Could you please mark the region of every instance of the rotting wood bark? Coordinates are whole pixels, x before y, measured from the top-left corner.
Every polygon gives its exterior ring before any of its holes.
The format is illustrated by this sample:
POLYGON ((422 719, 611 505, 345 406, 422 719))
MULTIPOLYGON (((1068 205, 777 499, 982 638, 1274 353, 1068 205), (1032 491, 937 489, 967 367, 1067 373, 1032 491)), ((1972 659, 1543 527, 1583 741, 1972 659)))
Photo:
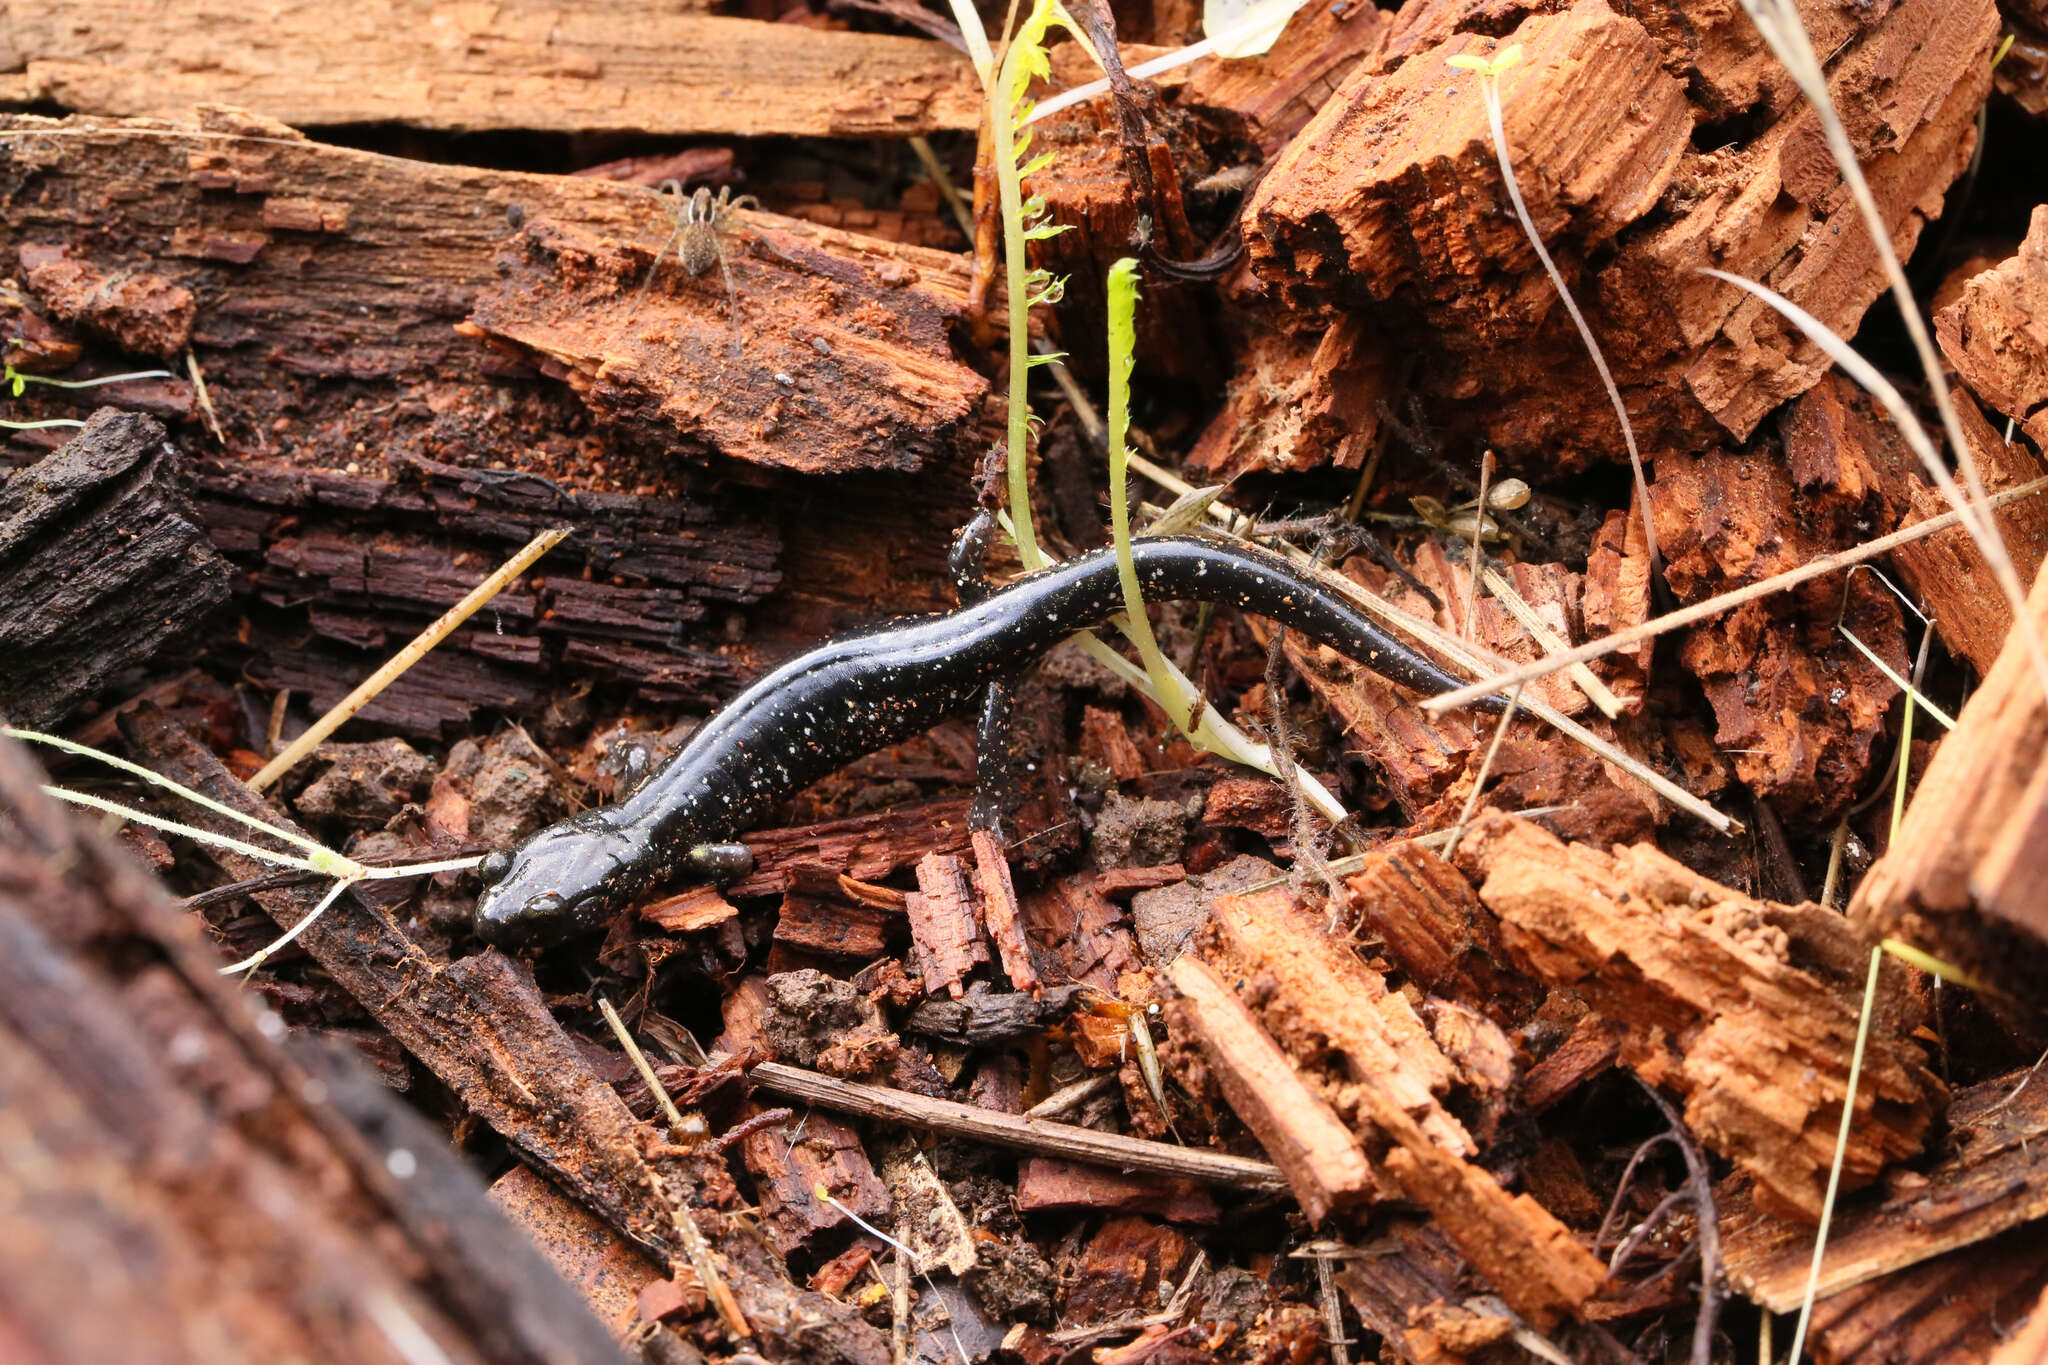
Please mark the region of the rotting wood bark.
POLYGON ((282 1341, 307 1360, 390 1360, 376 1302, 389 1303, 451 1361, 620 1360, 606 1335, 530 1248, 520 1245, 457 1156, 351 1059, 285 1049, 238 983, 223 982, 198 930, 124 852, 36 788, 44 779, 20 745, 0 739, 0 807, 10 812, 10 838, 0 841, 0 1094, 14 1123, 6 1199, 0 1201, 10 1332, 52 1360, 85 1361, 132 1356, 140 1340, 163 1360, 271 1359, 282 1341), (400 1180, 397 1149, 412 1159, 400 1180))
POLYGON ((1297 1073, 1289 1059, 1215 971, 1192 955, 1183 955, 1166 972, 1176 994, 1167 1012, 1175 1036, 1195 1040, 1229 1103, 1278 1166, 1311 1224, 1319 1224, 1332 1213, 1367 1201, 1385 1192, 1358 1142, 1330 1106, 1297 1073))
POLYGON ((982 932, 965 865, 959 856, 933 853, 920 857, 915 868, 920 891, 907 896, 906 912, 920 960, 927 994, 946 993, 957 1001, 964 992, 963 982, 977 967, 990 962, 990 951, 982 932))
POLYGON ((229 571, 178 485, 179 458, 158 421, 103 408, 62 448, 0 483, 0 658, 0 716, 23 726, 42 727, 59 721, 101 690, 119 670, 152 657, 167 640, 194 627, 228 598, 229 571))
MULTIPOLYGON (((1947 1127, 1933 1164, 1900 1180, 1882 1199, 1857 1201, 1837 1209, 1815 1294, 1821 1300, 1956 1250, 1987 1242, 2002 1232, 2048 1215, 2048 1077, 2022 1070, 1958 1091, 1945 1114, 1947 1127)), ((1738 1188, 1717 1193, 1725 1269, 1731 1286, 1775 1313, 1793 1312, 1804 1298, 1812 1257, 1812 1231, 1806 1224, 1775 1219, 1757 1209, 1747 1192, 1738 1188)))
MULTIPOLYGON (((119 273, 155 279, 191 295, 189 323, 167 338, 155 311, 80 319, 129 349, 195 348, 231 449, 260 453, 278 448, 277 415, 295 418, 283 434, 320 429, 313 410, 280 403, 278 369, 299 379, 411 384, 376 448, 356 450, 364 425, 327 462, 379 465, 382 454, 416 439, 448 440, 450 415, 469 409, 483 445, 472 461, 498 454, 505 401, 559 400, 462 322, 480 305, 483 327, 502 325, 511 339, 589 367, 649 343, 634 336, 686 324, 704 334, 642 357, 634 380, 617 389, 660 416, 664 445, 681 440, 769 465, 808 470, 896 467, 947 446, 987 384, 953 358, 943 328, 966 295, 966 267, 959 257, 746 211, 730 210, 727 252, 758 308, 741 352, 750 392, 804 394, 807 404, 785 403, 781 439, 771 442, 701 398, 736 382, 724 289, 715 277, 648 289, 643 311, 631 306, 655 250, 672 231, 662 199, 644 188, 593 179, 441 166, 311 143, 285 125, 230 110, 204 110, 195 137, 177 136, 180 124, 0 117, 0 188, 16 206, 0 229, 0 252, 22 261, 30 292, 60 313, 119 273), (571 335, 533 312, 573 288, 605 326, 571 335), (518 259, 540 242, 578 243, 560 278, 518 270, 518 259), (890 417, 848 388, 901 383, 911 404, 890 417), (861 411, 814 426, 813 412, 836 401, 858 401, 861 411), (915 406, 949 389, 964 398, 920 413, 915 406), (866 335, 849 332, 848 313, 872 319, 866 335)), ((618 476, 585 459, 583 480, 615 488, 618 476)), ((532 473, 532 454, 514 443, 502 457, 532 473)))
POLYGON ((497 129, 812 137, 906 136, 973 127, 982 105, 968 59, 941 42, 716 16, 700 3, 527 0, 480 9, 450 9, 421 0, 402 0, 338 13, 326 5, 295 0, 252 7, 223 0, 59 2, 20 15, 9 27, 14 59, 25 71, 8 97, 102 114, 176 116, 197 102, 235 103, 304 126, 388 123, 466 131, 497 129))
POLYGON ((2014 256, 1965 282, 1959 297, 1935 317, 1935 330, 1943 352, 1969 386, 1990 406, 2017 422, 2038 448, 2048 448, 2048 321, 2048 204, 2034 208, 2027 235, 2014 256))
MULTIPOLYGON (((1514 457, 1571 467, 1615 449, 1614 416, 1551 289, 1529 285, 1532 258, 1500 185, 1475 76, 1444 68, 1444 57, 1520 43, 1524 58, 1501 78, 1507 141, 1534 219, 1569 280, 1582 275, 1588 252, 1612 253, 1597 287, 1576 287, 1649 451, 1746 436, 1769 410, 1813 384, 1829 363, 1759 301, 1693 272, 1708 265, 1765 281, 1845 335, 1883 288, 1862 223, 1823 147, 1812 111, 1787 101, 1739 10, 1717 9, 1718 35, 1687 34, 1692 19, 1659 13, 1653 30, 1595 0, 1583 0, 1565 13, 1535 15, 1495 42, 1456 31, 1472 4, 1410 5, 1383 46, 1360 66, 1281 156, 1244 211, 1246 239, 1257 274, 1295 304, 1354 306, 1390 302, 1410 344, 1429 348, 1419 383, 1454 416, 1457 438, 1479 437, 1514 457), (1759 84, 1774 87, 1759 109, 1765 125, 1745 142, 1700 153, 1687 145, 1695 126, 1759 104, 1759 84), (1688 81, 1707 103, 1688 103, 1688 81)), ((1992 0, 1908 0, 1881 14, 1831 9, 1815 47, 1831 57, 1829 81, 1902 255, 1968 160, 1998 24, 1992 0)))
MULTIPOLYGON (((1490 813, 1473 824, 1458 862, 1480 881, 1480 900, 1501 919, 1504 944, 1525 969, 1584 996, 1595 1008, 1632 1026, 1621 1057, 1646 1080, 1684 1093, 1686 1122, 1701 1142, 1755 1177, 1760 1197, 1775 1211, 1816 1219, 1834 1150, 1866 975, 1867 950, 1838 915, 1811 905, 1783 906, 1751 899, 1698 875, 1646 844, 1601 851, 1586 844, 1567 845, 1528 821, 1490 813)), ((1842 1171, 1846 1189, 1867 1184, 1889 1165, 1919 1154, 1944 1093, 1913 1036, 1920 1009, 1901 985, 1879 989, 1842 1171)))
MULTIPOLYGON (((1892 524, 1909 525, 1949 511, 1946 498, 1923 476, 1919 463, 1891 422, 1843 376, 1829 375, 1787 409, 1780 428, 1792 479, 1803 491, 1820 493, 1810 512, 1838 524, 1853 517, 1846 533, 1858 537, 1892 524)), ((1905 588, 1932 619, 1945 648, 1987 675, 2013 622, 2010 604, 1968 532, 1958 527, 1894 550, 1890 557, 1905 588)), ((2042 462, 2023 442, 2003 442, 1967 394, 1956 394, 1956 411, 1986 486, 1992 493, 2023 484, 2045 472, 2042 462)), ((2048 502, 2033 497, 2012 503, 1991 515, 2024 581, 2048 553, 2048 502)))
MULTIPOLYGON (((1892 843, 1858 886, 1849 908, 1850 919, 1867 935, 1901 938, 2025 1001, 2035 998, 2048 963, 2048 916, 2041 899, 2044 820, 2048 822, 2048 707, 2023 638, 2014 632, 1923 774, 1892 843)), ((2026 606, 2039 629, 2048 630, 2048 574, 2035 581, 2026 606)))

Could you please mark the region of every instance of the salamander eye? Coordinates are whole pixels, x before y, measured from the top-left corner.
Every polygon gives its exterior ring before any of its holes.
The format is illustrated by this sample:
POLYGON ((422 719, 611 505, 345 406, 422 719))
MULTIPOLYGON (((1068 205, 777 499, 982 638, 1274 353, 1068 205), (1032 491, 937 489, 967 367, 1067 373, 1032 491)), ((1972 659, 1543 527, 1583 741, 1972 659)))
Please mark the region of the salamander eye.
POLYGON ((510 873, 514 859, 510 850, 500 849, 487 854, 478 865, 478 873, 485 884, 493 885, 501 881, 510 873))
POLYGON ((549 892, 530 898, 525 904, 522 911, 522 916, 540 918, 552 918, 560 914, 566 906, 567 902, 560 894, 549 892))

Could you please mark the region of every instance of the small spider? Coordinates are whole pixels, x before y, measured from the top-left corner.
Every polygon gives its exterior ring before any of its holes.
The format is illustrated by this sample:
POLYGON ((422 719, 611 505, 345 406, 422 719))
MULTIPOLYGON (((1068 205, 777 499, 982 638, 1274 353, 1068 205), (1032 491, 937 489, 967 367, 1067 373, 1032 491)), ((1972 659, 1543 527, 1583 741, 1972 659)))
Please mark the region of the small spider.
POLYGON ((660 191, 666 213, 674 229, 656 252, 638 297, 643 297, 653 282, 663 257, 673 248, 688 277, 699 278, 714 264, 718 265, 728 298, 729 320, 737 327, 737 299, 721 236, 730 210, 760 207, 753 195, 732 196, 730 186, 721 186, 715 199, 709 189, 700 186, 685 199, 680 182, 672 179, 663 182, 660 191))

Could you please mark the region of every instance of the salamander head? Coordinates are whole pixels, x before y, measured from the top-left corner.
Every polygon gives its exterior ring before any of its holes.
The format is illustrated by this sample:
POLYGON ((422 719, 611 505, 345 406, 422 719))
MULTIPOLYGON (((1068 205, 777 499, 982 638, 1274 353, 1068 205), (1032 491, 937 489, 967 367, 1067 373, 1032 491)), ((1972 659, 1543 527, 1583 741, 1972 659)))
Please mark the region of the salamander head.
POLYGON ((601 813, 589 812, 543 830, 514 851, 494 851, 478 868, 486 886, 475 910, 476 930, 483 939, 501 947, 552 943, 602 924, 655 871, 642 841, 610 824, 601 813))

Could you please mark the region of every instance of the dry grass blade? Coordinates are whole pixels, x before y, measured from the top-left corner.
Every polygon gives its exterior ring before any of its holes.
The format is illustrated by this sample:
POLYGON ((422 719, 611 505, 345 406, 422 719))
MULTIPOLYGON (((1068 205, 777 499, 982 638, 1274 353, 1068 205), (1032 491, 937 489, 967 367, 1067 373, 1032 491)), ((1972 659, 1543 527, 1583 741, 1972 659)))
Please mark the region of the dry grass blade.
MULTIPOLYGON (((1568 644, 1553 632, 1531 605, 1517 592, 1507 578, 1490 565, 1483 571, 1482 579, 1490 594, 1510 612, 1546 654, 1562 653, 1569 648, 1568 644)), ((1619 716, 1624 708, 1622 703, 1586 664, 1575 664, 1567 667, 1573 682, 1595 707, 1610 720, 1619 716)))
MULTIPOLYGON (((1956 410, 1946 375, 1849 136, 1834 106, 1824 70, 1793 0, 1741 0, 1759 32, 1796 83, 1818 117, 1828 147, 1857 206, 1912 342, 1942 421, 1944 433, 1974 502, 1982 503, 1988 493, 1956 410)), ((2008 601, 2044 693, 2048 696, 2048 649, 2024 604, 2025 589, 2001 538, 1985 527, 1965 520, 2008 601)), ((1917 423, 1893 411, 1902 431, 1926 462, 1925 437, 1917 423)), ((1953 506, 1961 510, 1965 503, 1944 469, 1934 475, 1953 506)), ((1754 291, 1762 287, 1721 275, 1754 291)), ((1847 370, 1851 367, 1831 350, 1830 354, 1847 370)), ((1930 463, 1930 473, 1941 464, 1937 458, 1930 463)))
POLYGON ((268 788, 440 642, 570 533, 558 528, 541 533, 330 710, 250 779, 247 786, 258 793, 268 788))
MULTIPOLYGON (((1524 694, 1520 707, 1599 757, 1642 782, 1667 801, 1724 834, 1739 833, 1745 828, 1741 822, 1717 809, 1549 705, 1524 694)), ((1289 556, 1305 569, 1383 621, 1426 644, 1467 671, 1475 673, 1501 664, 1497 657, 1474 648, 1432 624, 1398 609, 1343 575, 1314 562, 1310 556, 1296 552, 1289 556)), ((1438 711, 1451 704, 1451 697, 1462 697, 1466 703, 1501 690, 1490 683, 1477 683, 1420 703, 1426 708, 1438 711)), ((1531 676, 1542 676, 1567 666, 1581 649, 1530 664, 1531 676)), ((1523 681, 1512 675, 1506 675, 1508 689, 1523 681)))
MULTIPOLYGON (((1845 551, 1816 558, 1807 564, 1669 613, 1554 656, 1504 670, 1492 676, 1420 703, 1426 711, 1439 712, 1465 705, 1481 697, 1554 673, 1572 664, 1590 661, 1649 639, 1706 620, 1740 606, 1867 561, 1960 524, 1963 514, 1952 510, 1845 551)), ((2048 477, 2041 477, 1970 504, 1971 510, 1992 510, 2048 489, 2048 477)))

